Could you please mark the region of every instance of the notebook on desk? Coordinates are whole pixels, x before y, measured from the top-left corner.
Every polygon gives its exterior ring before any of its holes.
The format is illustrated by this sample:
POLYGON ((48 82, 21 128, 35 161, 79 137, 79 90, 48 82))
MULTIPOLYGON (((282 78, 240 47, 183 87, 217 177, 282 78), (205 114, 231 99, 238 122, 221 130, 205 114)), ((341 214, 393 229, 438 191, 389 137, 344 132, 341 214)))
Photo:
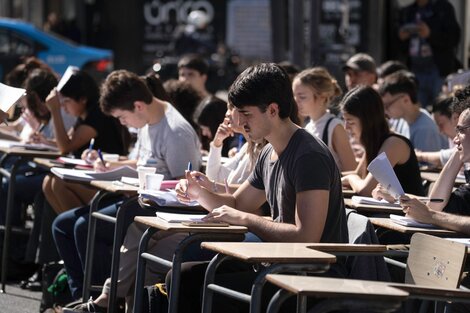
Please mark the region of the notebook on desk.
POLYGON ((362 204, 365 205, 375 205, 380 206, 397 207, 401 207, 399 203, 391 203, 385 200, 378 200, 371 197, 355 196, 354 195, 351 199, 353 204, 358 205, 362 204))
POLYGON ((91 170, 83 170, 63 168, 59 168, 53 167, 50 171, 60 178, 68 180, 83 181, 88 182, 86 181, 99 180, 108 181, 121 180, 122 176, 131 177, 137 177, 137 171, 129 166, 124 166, 105 172, 98 172, 91 170))
POLYGON ((57 147, 40 143, 41 144, 34 144, 24 143, 16 141, 10 140, 0 139, 0 147, 5 148, 13 148, 18 147, 23 148, 27 150, 42 151, 49 151, 58 152, 59 150, 57 147))
POLYGON ((165 221, 169 223, 173 223, 192 222, 202 222, 202 218, 206 216, 206 214, 181 214, 175 213, 161 212, 157 212, 156 214, 157 218, 158 218, 165 221))
POLYGON ((423 223, 419 222, 414 219, 409 217, 392 214, 390 214, 390 218, 394 223, 405 226, 409 227, 428 228, 439 228, 434 225, 425 223, 423 223))
POLYGON ((183 203, 177 200, 176 191, 172 189, 169 190, 139 190, 140 197, 145 198, 143 199, 148 199, 154 202, 158 205, 164 207, 164 206, 177 207, 195 206, 199 206, 199 204, 196 200, 189 203, 183 203))

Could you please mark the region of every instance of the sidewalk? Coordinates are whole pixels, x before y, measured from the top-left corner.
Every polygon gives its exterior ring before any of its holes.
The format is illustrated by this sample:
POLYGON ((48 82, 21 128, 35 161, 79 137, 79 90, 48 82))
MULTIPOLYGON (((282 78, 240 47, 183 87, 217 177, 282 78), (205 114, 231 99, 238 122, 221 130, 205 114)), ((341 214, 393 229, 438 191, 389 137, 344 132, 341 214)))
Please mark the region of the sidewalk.
POLYGON ((7 294, 0 294, 0 311, 7 313, 39 313, 40 301, 42 294, 41 292, 32 292, 28 290, 24 290, 19 288, 17 283, 9 283, 6 287, 7 294))

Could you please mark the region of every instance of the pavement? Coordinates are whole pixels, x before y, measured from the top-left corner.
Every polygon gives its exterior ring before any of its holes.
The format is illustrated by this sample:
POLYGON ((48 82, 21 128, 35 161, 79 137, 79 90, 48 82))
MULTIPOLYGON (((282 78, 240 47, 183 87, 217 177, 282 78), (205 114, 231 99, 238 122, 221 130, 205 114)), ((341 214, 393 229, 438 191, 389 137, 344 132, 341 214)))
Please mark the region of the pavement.
POLYGON ((17 283, 9 283, 6 287, 6 293, 0 293, 0 312, 5 313, 39 313, 39 310, 42 293, 40 292, 33 292, 28 290, 24 290, 19 288, 17 283))

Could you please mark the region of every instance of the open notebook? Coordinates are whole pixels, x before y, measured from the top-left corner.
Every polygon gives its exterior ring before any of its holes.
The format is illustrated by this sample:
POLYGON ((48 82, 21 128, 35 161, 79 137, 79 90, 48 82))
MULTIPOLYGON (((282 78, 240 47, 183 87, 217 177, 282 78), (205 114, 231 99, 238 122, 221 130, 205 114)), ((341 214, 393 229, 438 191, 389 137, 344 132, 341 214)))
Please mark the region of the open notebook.
POLYGON ((428 228, 437 228, 437 227, 431 224, 422 223, 417 221, 412 218, 393 214, 390 214, 390 218, 394 223, 405 226, 409 227, 428 228))
POLYGON ((91 170, 84 170, 63 168, 53 167, 50 171, 57 176, 63 179, 79 181, 84 181, 101 180, 108 181, 121 180, 122 176, 129 177, 137 177, 137 171, 129 166, 122 166, 107 172, 98 172, 91 170))
POLYGON ((353 204, 360 205, 360 204, 367 205, 376 205, 380 206, 397 207, 401 207, 399 203, 389 203, 388 201, 381 199, 383 200, 378 200, 371 197, 355 196, 354 195, 351 199, 353 204))

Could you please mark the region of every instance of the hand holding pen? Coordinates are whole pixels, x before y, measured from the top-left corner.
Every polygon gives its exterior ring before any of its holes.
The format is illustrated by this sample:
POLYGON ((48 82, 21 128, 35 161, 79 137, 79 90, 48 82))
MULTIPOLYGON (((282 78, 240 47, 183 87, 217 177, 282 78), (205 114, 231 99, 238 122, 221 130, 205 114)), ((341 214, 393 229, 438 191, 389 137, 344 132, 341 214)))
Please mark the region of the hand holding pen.
POLYGON ((99 150, 98 148, 97 152, 99 159, 101 162, 101 163, 104 168, 105 171, 107 167, 107 165, 103 157, 103 155, 100 148, 99 150))

